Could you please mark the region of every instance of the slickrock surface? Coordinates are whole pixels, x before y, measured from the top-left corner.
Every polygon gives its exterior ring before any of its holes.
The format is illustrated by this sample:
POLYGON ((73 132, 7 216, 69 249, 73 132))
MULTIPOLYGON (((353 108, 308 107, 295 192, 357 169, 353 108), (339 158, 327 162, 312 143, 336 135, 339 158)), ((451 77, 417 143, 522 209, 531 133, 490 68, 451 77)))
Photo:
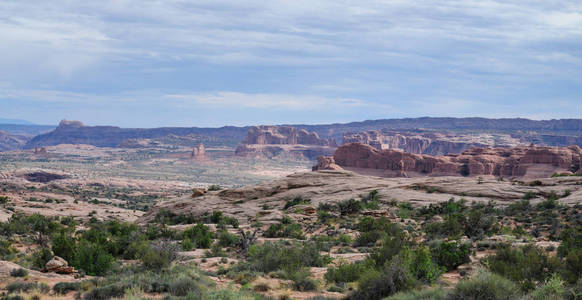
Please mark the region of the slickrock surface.
MULTIPOLYGON (((298 196, 311 200, 310 206, 315 208, 320 203, 332 203, 362 196, 373 190, 378 190, 380 201, 409 201, 417 205, 448 201, 451 197, 464 198, 468 201, 485 202, 493 200, 502 205, 521 199, 527 192, 541 196, 548 195, 553 191, 561 195, 570 190, 569 196, 559 199, 561 203, 572 204, 582 200, 582 178, 577 176, 545 179, 540 181, 540 185, 530 186, 528 182, 514 182, 491 179, 478 180, 477 178, 459 177, 384 178, 362 175, 347 171, 319 171, 317 172, 295 173, 282 179, 250 186, 219 191, 211 191, 197 198, 186 197, 160 202, 138 220, 143 223, 153 219, 159 211, 167 209, 177 214, 188 214, 199 215, 217 210, 236 217, 243 223, 253 220, 259 215, 261 222, 275 221, 282 217, 282 209, 287 201, 298 196), (269 209, 263 209, 265 203, 269 209)), ((310 217, 308 209, 301 209, 301 216, 310 217)), ((531 202, 542 200, 540 198, 531 202)))
POLYGON ((579 172, 582 168, 582 150, 577 146, 571 146, 567 148, 549 147, 537 147, 533 146, 509 148, 475 148, 465 151, 459 155, 434 156, 413 154, 394 150, 378 150, 369 145, 351 143, 339 147, 335 152, 332 158, 320 159, 313 170, 337 169, 337 166, 360 173, 388 177, 441 176, 486 176, 535 178, 548 177, 555 173, 566 173, 579 172))

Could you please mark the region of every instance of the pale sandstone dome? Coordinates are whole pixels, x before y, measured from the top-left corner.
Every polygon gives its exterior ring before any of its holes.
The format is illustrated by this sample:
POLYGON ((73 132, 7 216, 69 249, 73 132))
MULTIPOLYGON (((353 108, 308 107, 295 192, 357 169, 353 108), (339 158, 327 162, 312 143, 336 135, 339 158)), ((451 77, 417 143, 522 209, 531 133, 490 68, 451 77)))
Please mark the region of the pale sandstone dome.
POLYGON ((579 172, 582 168, 582 150, 577 146, 571 146, 567 148, 551 147, 537 147, 533 146, 509 148, 475 148, 465 151, 459 155, 434 156, 414 154, 395 150, 378 150, 369 145, 357 143, 351 143, 339 147, 335 152, 332 158, 320 159, 313 170, 337 170, 338 166, 342 168, 362 173, 378 175, 388 177, 403 177, 429 175, 434 176, 458 176, 462 175, 477 176, 526 177, 548 177, 555 173, 579 172))

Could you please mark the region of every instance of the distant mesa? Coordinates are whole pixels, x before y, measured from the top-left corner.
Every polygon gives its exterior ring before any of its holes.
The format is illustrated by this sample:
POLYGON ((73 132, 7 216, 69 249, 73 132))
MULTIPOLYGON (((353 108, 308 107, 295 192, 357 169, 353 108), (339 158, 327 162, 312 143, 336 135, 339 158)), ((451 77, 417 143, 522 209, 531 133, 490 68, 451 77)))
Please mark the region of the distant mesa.
POLYGON ((318 156, 323 155, 331 155, 337 146, 334 139, 321 139, 317 133, 289 126, 253 126, 248 131, 247 136, 235 150, 235 154, 239 156, 258 156, 273 157, 285 153, 305 157, 310 159, 314 159, 318 156))
POLYGON ((69 128, 76 128, 85 127, 85 126, 81 121, 71 120, 67 120, 63 119, 59 124, 60 125, 56 128, 58 129, 69 128))
POLYGON ((582 172, 582 150, 579 146, 561 147, 537 147, 532 145, 509 148, 472 148, 458 155, 435 156, 409 153, 398 150, 379 150, 369 145, 358 143, 349 143, 338 148, 332 157, 323 157, 318 159, 318 163, 312 170, 336 170, 340 168, 363 174, 387 177, 447 176, 487 176, 510 177, 529 177, 536 178, 549 177, 555 173, 569 173, 582 172))

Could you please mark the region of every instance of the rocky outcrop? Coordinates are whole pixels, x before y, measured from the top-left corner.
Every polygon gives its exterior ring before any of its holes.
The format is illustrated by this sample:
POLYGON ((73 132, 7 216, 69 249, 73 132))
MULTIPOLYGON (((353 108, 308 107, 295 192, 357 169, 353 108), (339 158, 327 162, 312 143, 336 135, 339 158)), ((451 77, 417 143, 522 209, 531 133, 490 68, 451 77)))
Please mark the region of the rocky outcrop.
POLYGON ((78 272, 73 268, 75 267, 68 266, 68 262, 62 258, 58 256, 54 256, 53 258, 46 263, 45 268, 46 271, 60 274, 73 274, 78 272))
MULTIPOLYGON (((577 145, 566 148, 548 147, 517 147, 508 149, 500 148, 475 148, 465 151, 459 155, 436 156, 415 154, 394 150, 379 150, 369 145, 357 143, 350 143, 337 148, 332 158, 336 165, 342 168, 362 172, 374 170, 376 175, 380 175, 388 177, 410 177, 426 175, 437 176, 483 176, 520 177, 548 177, 555 173, 576 172, 582 169, 582 150, 577 145)), ((320 158, 314 169, 319 170, 332 169, 331 158, 320 158)))
POLYGON ((206 153, 204 145, 201 142, 201 144, 193 148, 193 149, 191 153, 191 158, 193 159, 202 160, 207 158, 206 155, 206 153))
POLYGON ((520 144, 520 139, 505 135, 500 134, 493 136, 490 134, 465 134, 429 131, 387 131, 370 130, 360 133, 348 133, 343 136, 343 144, 352 143, 358 143, 367 144, 379 150, 390 149, 402 151, 417 154, 443 155, 450 154, 458 154, 470 148, 489 147, 514 147, 520 144))
POLYGON ((235 150, 235 154, 239 156, 260 156, 273 157, 285 153, 289 153, 302 156, 313 159, 325 153, 331 153, 335 150, 336 144, 334 140, 321 139, 318 134, 313 132, 309 132, 306 130, 288 126, 256 126, 249 129, 247 136, 235 150))
MULTIPOLYGON (((502 181, 485 178, 482 182, 471 177, 445 177, 423 178, 419 177, 409 178, 383 178, 358 174, 353 172, 342 170, 295 173, 273 181, 263 182, 259 184, 208 192, 193 200, 189 195, 158 202, 138 221, 144 225, 154 219, 160 211, 168 210, 176 214, 200 216, 215 211, 221 211, 225 215, 236 217, 243 224, 251 223, 259 219, 264 224, 279 223, 284 214, 294 218, 302 219, 305 211, 299 210, 282 211, 288 200, 300 196, 304 199, 310 199, 310 207, 317 207, 323 203, 336 203, 350 198, 360 199, 375 190, 381 202, 396 201, 404 201, 416 206, 424 206, 434 203, 446 201, 453 197, 457 199, 462 197, 468 202, 487 203, 494 198, 497 204, 504 205, 512 203, 528 194, 548 195, 553 192, 563 195, 568 189, 572 195, 557 200, 561 203, 571 205, 582 201, 582 177, 543 178, 542 185, 531 186, 527 181, 520 185, 507 180, 502 181), (265 205, 271 208, 265 211, 265 205)), ((532 199, 537 202, 542 199, 532 199)), ((377 213, 387 212, 383 210, 377 213)), ((368 214, 365 210, 362 214, 368 214)))
POLYGON ((304 129, 299 129, 289 126, 254 126, 249 129, 246 137, 242 142, 242 144, 273 145, 295 145, 299 144, 304 145, 330 146, 330 141, 325 139, 321 139, 317 133, 308 131, 304 129))

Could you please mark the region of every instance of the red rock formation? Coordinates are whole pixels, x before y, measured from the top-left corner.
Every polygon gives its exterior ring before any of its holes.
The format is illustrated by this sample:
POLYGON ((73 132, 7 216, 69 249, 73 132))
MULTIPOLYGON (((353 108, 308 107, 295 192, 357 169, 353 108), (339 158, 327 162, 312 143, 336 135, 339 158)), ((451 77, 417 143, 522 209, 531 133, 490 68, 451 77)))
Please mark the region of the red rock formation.
POLYGON ((321 139, 317 133, 313 132, 309 132, 306 130, 288 126, 254 126, 249 129, 246 139, 241 143, 244 144, 273 145, 277 145, 281 144, 286 145, 294 145, 298 144, 305 145, 329 146, 329 141, 325 139, 321 139))
POLYGON ((241 156, 262 156, 271 157, 276 156, 282 153, 289 153, 315 159, 318 155, 328 155, 332 153, 337 145, 333 139, 321 139, 317 133, 288 126, 256 126, 249 129, 247 136, 235 150, 235 154, 241 156))
MULTIPOLYGON (((488 144, 475 141, 473 135, 452 134, 433 132, 387 131, 383 132, 376 130, 370 130, 360 133, 348 133, 343 136, 343 143, 358 143, 367 144, 379 150, 389 149, 400 150, 411 153, 418 154, 442 155, 449 154, 458 154, 473 147, 479 147, 498 146, 492 141, 488 144)), ((517 145, 519 141, 514 139, 512 146, 517 145)), ((508 135, 507 139, 512 140, 508 135)))
POLYGON ((395 150, 378 150, 369 145, 351 143, 339 147, 332 158, 319 158, 314 170, 334 169, 334 164, 346 169, 367 169, 387 171, 383 174, 390 177, 399 176, 429 175, 436 176, 448 175, 453 176, 485 176, 490 175, 494 176, 517 177, 527 176, 534 177, 547 177, 556 172, 575 172, 582 169, 582 150, 577 146, 571 146, 567 148, 547 147, 517 147, 508 149, 502 148, 474 148, 466 151, 459 155, 435 156, 414 154, 395 150))
POLYGON ((206 159, 205 150, 204 144, 200 143, 199 146, 194 147, 191 153, 191 158, 194 159, 206 159))

